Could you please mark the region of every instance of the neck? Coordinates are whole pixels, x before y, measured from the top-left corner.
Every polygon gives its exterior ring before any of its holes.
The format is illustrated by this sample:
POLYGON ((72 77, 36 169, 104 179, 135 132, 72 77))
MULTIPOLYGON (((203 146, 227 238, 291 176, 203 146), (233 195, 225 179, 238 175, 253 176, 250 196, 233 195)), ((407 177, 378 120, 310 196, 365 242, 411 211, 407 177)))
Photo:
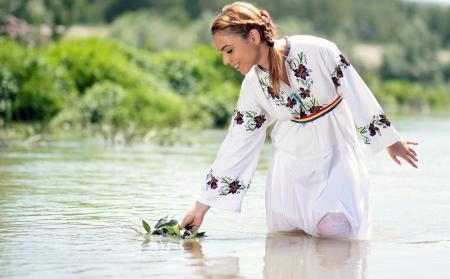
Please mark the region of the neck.
POLYGON ((260 53, 260 58, 258 62, 258 64, 264 68, 264 69, 268 70, 270 66, 269 59, 269 48, 267 45, 263 45, 261 48, 260 53))
MULTIPOLYGON (((261 47, 260 54, 260 58, 258 64, 259 65, 263 67, 264 69, 269 70, 270 66, 269 57, 269 50, 270 48, 265 44, 261 47)), ((281 55, 284 58, 284 54, 286 45, 285 40, 279 39, 281 40, 275 40, 274 50, 278 51, 281 55)))

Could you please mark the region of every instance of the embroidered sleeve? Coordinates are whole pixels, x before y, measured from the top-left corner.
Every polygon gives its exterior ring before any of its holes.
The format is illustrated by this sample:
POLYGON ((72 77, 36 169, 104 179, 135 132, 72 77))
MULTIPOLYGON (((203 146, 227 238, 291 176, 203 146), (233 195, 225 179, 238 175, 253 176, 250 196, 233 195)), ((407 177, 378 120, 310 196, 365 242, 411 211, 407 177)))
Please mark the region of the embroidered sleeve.
POLYGON ((255 96, 258 92, 256 83, 246 77, 242 85, 239 99, 226 136, 208 173, 198 201, 214 207, 240 212, 243 198, 250 186, 252 178, 254 174, 262 147, 266 136, 266 131, 271 122, 271 117, 257 104, 255 96))
POLYGON ((328 55, 328 59, 327 63, 330 68, 330 78, 336 89, 337 94, 341 95, 346 103, 349 107, 353 117, 356 126, 356 130, 360 138, 373 153, 376 153, 400 139, 396 130, 384 112, 369 88, 356 71, 350 62, 334 43, 327 49, 328 55))

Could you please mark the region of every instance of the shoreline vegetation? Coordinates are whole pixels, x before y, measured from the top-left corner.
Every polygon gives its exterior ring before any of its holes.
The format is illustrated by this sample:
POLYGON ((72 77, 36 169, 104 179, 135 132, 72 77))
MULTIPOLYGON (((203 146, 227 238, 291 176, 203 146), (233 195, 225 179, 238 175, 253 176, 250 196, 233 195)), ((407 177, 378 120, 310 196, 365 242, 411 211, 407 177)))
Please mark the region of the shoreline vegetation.
MULTIPOLYGON (((33 136, 40 135, 76 134, 86 136, 99 136, 112 143, 149 142, 164 144, 165 139, 169 145, 180 141, 174 140, 183 129, 203 129, 224 128, 228 126, 239 92, 241 76, 231 68, 223 65, 220 57, 212 47, 199 45, 187 50, 169 50, 161 52, 152 52, 130 47, 116 40, 101 38, 79 38, 56 41, 44 47, 27 47, 0 36, 0 88, 1 92, 0 109, 0 141, 3 145, 18 140, 33 140, 33 136)), ((387 113, 394 115, 444 115, 450 106, 450 86, 448 82, 421 81, 415 82, 397 79, 383 79, 369 70, 363 68, 362 75, 387 113)))
MULTIPOLYGON (((225 2, 220 0, 201 4, 197 1, 181 1, 177 4, 163 1, 140 1, 131 6, 115 0, 100 3, 92 10, 86 0, 77 0, 75 5, 65 7, 58 2, 19 0, 15 2, 0 2, 0 145, 7 145, 15 142, 38 143, 48 138, 84 137, 100 137, 107 143, 143 143, 172 144, 189 142, 184 135, 190 131, 226 128, 230 122, 238 96, 242 76, 232 68, 224 65, 218 52, 212 47, 208 27, 214 14, 225 2)), ((310 34, 328 38, 336 43, 350 59, 379 101, 388 115, 416 117, 450 115, 450 6, 421 5, 395 0, 382 0, 382 4, 367 0, 333 2, 312 0, 300 0, 301 10, 289 9, 291 2, 284 0, 277 2, 261 0, 256 2, 269 10, 277 23, 279 34, 310 34)))

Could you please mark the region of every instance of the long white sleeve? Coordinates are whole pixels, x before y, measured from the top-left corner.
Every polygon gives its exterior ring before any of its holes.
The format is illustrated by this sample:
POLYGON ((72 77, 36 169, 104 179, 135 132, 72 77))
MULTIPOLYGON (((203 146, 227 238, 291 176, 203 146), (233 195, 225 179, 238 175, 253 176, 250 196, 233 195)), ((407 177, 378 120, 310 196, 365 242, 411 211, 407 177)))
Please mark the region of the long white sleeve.
POLYGON ((350 108, 356 127, 358 135, 372 153, 376 153, 399 140, 400 138, 396 130, 384 112, 376 99, 368 87, 346 57, 341 53, 335 44, 331 43, 329 48, 327 48, 329 61, 326 62, 333 67, 330 68, 331 78, 336 88, 338 94, 342 96, 344 101, 350 108))
POLYGON ((262 110, 256 101, 256 95, 259 91, 255 82, 246 77, 242 84, 239 99, 227 134, 219 150, 216 158, 206 178, 206 182, 202 189, 199 201, 210 206, 240 212, 243 198, 249 187, 257 165, 260 154, 266 135, 266 131, 271 121, 270 116, 262 110))

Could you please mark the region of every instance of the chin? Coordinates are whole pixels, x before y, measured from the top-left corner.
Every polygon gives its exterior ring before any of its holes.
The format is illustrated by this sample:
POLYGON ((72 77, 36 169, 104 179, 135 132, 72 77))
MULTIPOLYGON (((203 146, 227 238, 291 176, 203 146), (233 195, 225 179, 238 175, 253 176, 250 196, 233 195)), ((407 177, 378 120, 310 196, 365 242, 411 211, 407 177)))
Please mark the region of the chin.
POLYGON ((243 70, 239 69, 238 71, 243 75, 245 76, 249 71, 249 69, 241 69, 243 70))

